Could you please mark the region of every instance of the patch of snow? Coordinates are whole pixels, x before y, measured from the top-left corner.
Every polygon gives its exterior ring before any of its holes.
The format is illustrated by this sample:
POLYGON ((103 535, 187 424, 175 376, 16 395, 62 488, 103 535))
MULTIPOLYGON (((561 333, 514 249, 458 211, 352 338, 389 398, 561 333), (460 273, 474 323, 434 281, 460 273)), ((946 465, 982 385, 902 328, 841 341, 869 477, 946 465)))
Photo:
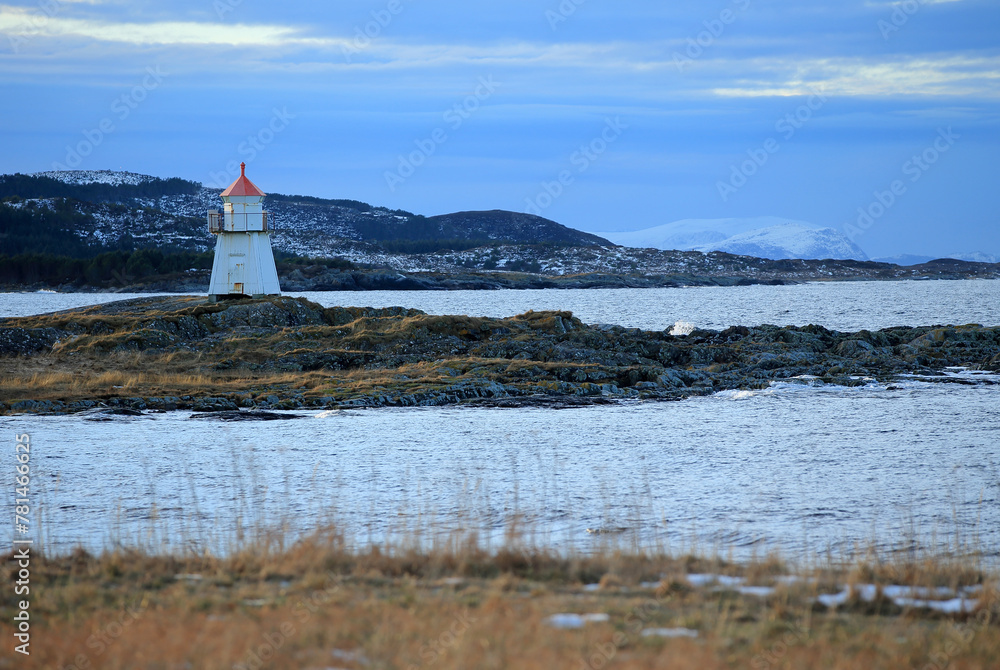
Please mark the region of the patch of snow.
POLYGON ((968 613, 973 611, 978 607, 979 601, 974 599, 958 598, 946 600, 925 600, 906 598, 893 598, 894 602, 901 607, 924 608, 948 614, 968 613))
POLYGON ((697 327, 693 324, 685 321, 677 321, 669 332, 670 335, 675 336, 689 336, 697 327))
POLYGON ((742 595, 749 595, 763 598, 771 596, 775 593, 775 588, 766 586, 739 586, 734 589, 742 595))
POLYGON ((556 628, 565 629, 577 629, 582 628, 588 623, 600 623, 607 622, 611 619, 608 614, 602 613, 582 614, 563 613, 551 615, 545 619, 546 625, 556 628))
POLYGON ((355 663, 358 663, 362 665, 368 665, 370 662, 362 650, 349 651, 351 650, 332 649, 331 652, 331 656, 339 660, 355 663))
POLYGON ((863 584, 852 587, 844 587, 842 591, 836 594, 822 594, 817 597, 817 601, 829 608, 834 608, 847 602, 853 593, 857 598, 866 602, 874 601, 879 592, 900 607, 923 608, 950 614, 973 612, 978 606, 980 602, 976 599, 967 598, 963 595, 957 597, 953 590, 945 587, 930 588, 926 587, 891 585, 878 586, 873 584, 863 584), (935 595, 943 599, 932 599, 935 595))
POLYGON ((745 583, 745 579, 740 577, 735 577, 723 575, 707 574, 689 574, 685 576, 687 580, 693 587, 702 587, 713 584, 717 584, 728 587, 732 587, 739 586, 745 583))
POLYGON ((643 637, 683 638, 695 638, 699 637, 698 631, 686 628, 650 628, 642 630, 641 635, 643 637))

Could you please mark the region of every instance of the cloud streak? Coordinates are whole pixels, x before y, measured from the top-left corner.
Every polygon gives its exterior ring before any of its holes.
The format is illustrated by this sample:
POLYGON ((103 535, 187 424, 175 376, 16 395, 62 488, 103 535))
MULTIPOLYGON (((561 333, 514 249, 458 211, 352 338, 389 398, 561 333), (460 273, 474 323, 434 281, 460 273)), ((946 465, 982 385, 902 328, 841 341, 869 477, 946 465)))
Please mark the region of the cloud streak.
POLYGON ((293 46, 335 48, 345 44, 346 40, 330 38, 316 38, 303 35, 299 29, 278 25, 229 24, 188 21, 121 22, 38 14, 23 8, 3 5, 0 9, 0 33, 8 35, 29 35, 34 38, 82 38, 99 42, 142 45, 271 46, 293 46))
MULTIPOLYGON (((679 73, 670 55, 674 45, 666 42, 639 43, 607 42, 548 43, 523 41, 487 44, 410 43, 390 40, 376 40, 349 62, 338 57, 348 40, 330 36, 310 36, 294 26, 254 24, 229 25, 207 22, 112 22, 88 19, 53 17, 39 23, 30 36, 55 40, 74 38, 109 45, 222 48, 243 47, 265 47, 274 51, 258 50, 247 56, 261 67, 288 71, 288 62, 294 61, 294 70, 309 76, 322 71, 371 70, 417 70, 480 67, 534 70, 582 70, 594 78, 626 75, 641 80, 655 77, 662 89, 725 98, 798 96, 818 88, 839 96, 953 96, 996 97, 1000 92, 1000 56, 977 56, 945 53, 930 59, 926 54, 861 57, 808 58, 785 56, 750 56, 726 54, 706 56, 691 65, 689 71, 679 73)), ((0 33, 17 35, 31 17, 29 11, 0 5, 0 33)), ((233 65, 223 60, 211 66, 199 61, 199 67, 225 70, 233 65)), ((177 53, 178 60, 190 59, 190 53, 177 53)))

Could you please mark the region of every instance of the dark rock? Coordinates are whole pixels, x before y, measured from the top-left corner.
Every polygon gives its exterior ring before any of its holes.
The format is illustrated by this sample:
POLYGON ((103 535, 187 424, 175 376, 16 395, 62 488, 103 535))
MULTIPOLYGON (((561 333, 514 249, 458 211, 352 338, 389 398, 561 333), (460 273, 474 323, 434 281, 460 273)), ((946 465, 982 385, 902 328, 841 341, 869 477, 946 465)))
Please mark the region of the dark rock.
POLYGON ((194 400, 192 409, 197 412, 217 412, 238 410, 236 403, 226 398, 212 397, 207 398, 199 398, 194 400))
POLYGON ((221 411, 192 414, 191 419, 209 419, 229 422, 238 421, 273 421, 297 419, 306 417, 305 415, 293 414, 284 414, 260 410, 240 411, 221 411))
POLYGON ((105 407, 87 410, 77 413, 78 416, 88 421, 98 421, 98 422, 118 420, 124 418, 128 418, 141 417, 145 416, 142 411, 121 407, 105 407))

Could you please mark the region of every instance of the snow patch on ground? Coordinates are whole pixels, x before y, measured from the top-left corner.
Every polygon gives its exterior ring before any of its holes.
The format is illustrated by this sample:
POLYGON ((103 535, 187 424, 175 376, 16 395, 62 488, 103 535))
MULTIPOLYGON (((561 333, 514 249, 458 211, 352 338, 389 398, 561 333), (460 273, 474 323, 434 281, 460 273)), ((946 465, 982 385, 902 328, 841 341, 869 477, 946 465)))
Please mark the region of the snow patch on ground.
POLYGON ((136 185, 155 181, 157 178, 151 176, 128 172, 105 170, 74 170, 70 171, 50 171, 34 173, 30 176, 51 178, 69 184, 81 185, 98 183, 116 186, 123 185, 136 185))
POLYGON ((545 621, 547 625, 554 628, 567 629, 577 629, 582 628, 589 623, 602 623, 610 621, 610 616, 605 613, 577 614, 570 613, 562 613, 549 616, 545 621))

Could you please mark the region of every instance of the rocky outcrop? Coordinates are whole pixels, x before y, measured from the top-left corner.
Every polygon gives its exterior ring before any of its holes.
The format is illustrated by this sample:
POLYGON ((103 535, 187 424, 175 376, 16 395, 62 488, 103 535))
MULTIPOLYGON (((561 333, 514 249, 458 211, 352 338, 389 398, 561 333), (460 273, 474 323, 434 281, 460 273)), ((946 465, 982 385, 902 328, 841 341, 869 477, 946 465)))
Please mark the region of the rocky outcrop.
POLYGON ((1000 365, 1000 329, 973 325, 892 328, 875 332, 842 333, 821 327, 734 327, 721 331, 695 330, 686 336, 607 325, 586 325, 568 312, 531 312, 503 319, 429 315, 413 309, 326 308, 305 299, 279 298, 211 304, 198 297, 158 297, 120 302, 56 314, 0 321, 0 412, 50 412, 90 410, 98 405, 143 410, 189 409, 202 412, 272 409, 446 405, 465 403, 505 405, 591 403, 627 399, 675 399, 730 389, 759 389, 775 381, 808 378, 813 383, 856 385, 875 379, 890 381, 906 373, 949 379, 941 370, 953 366, 996 371, 1000 365))
POLYGON ((0 327, 0 355, 29 355, 50 349, 64 332, 53 328, 36 328, 28 329, 16 327, 0 327))

